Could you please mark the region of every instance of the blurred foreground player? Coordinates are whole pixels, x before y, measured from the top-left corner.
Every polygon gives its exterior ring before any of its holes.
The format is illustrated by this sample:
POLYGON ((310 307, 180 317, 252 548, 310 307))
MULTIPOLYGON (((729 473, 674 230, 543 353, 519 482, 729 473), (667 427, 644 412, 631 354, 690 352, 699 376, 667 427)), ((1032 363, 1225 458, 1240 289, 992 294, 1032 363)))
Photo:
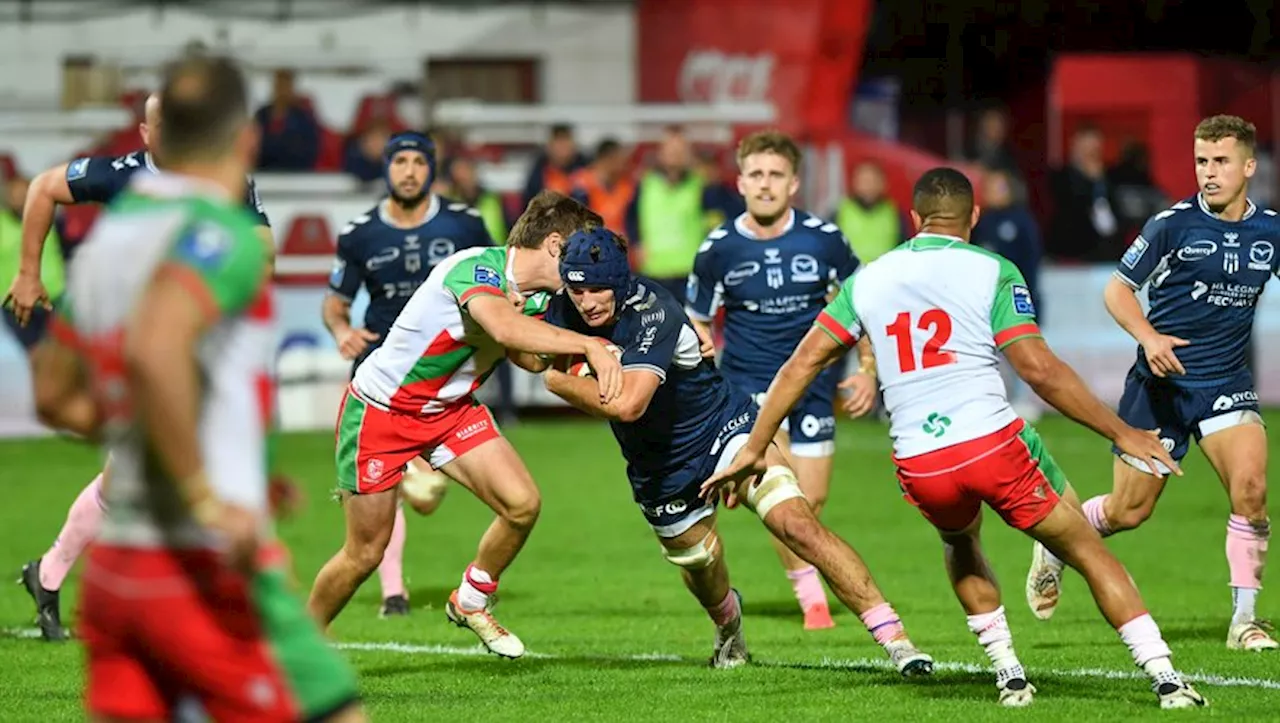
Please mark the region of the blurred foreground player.
POLYGON ((750 490, 767 483, 770 442, 787 413, 824 367, 864 335, 871 338, 890 419, 898 481, 904 495, 940 532, 952 586, 996 672, 1001 705, 1029 706, 1035 693, 1015 653, 997 583, 980 545, 981 505, 986 502, 1009 524, 1047 545, 1085 576, 1103 613, 1151 680, 1162 708, 1193 707, 1206 703, 1172 667, 1170 650, 1128 575, 1076 508, 1059 500, 1067 482, 1035 431, 1011 410, 999 371, 998 350, 1041 397, 1068 416, 1107 437, 1132 457, 1177 467, 1154 434, 1130 428, 1091 394, 1079 377, 1050 351, 1040 336, 1028 290, 1015 265, 967 242, 979 214, 968 179, 956 170, 941 167, 925 173, 914 187, 912 219, 919 233, 906 244, 882 256, 849 279, 775 379, 749 440, 730 467, 706 481, 705 492, 764 475, 766 482, 752 481, 750 490))
POLYGON ((345 545, 318 573, 308 603, 312 615, 327 627, 381 561, 393 530, 398 491, 407 463, 420 456, 485 502, 497 514, 445 608, 449 620, 474 632, 491 653, 514 659, 525 653, 522 641, 498 623, 490 612, 500 577, 516 557, 531 532, 540 511, 540 494, 525 464, 499 430, 488 408, 472 396, 501 359, 521 354, 585 354, 600 375, 598 393, 604 401, 615 399, 621 387, 621 366, 598 339, 558 329, 533 318, 545 312, 548 294, 562 287, 557 263, 562 239, 588 223, 600 223, 600 217, 566 196, 548 191, 536 196, 514 227, 506 247, 466 249, 451 255, 435 268, 401 311, 384 342, 358 367, 340 408, 335 454, 340 498, 346 521, 345 545))
POLYGON ((74 262, 65 306, 49 339, 35 350, 37 401, 46 419, 61 428, 89 436, 103 435, 114 456, 114 480, 107 493, 110 506, 85 570, 80 611, 88 665, 87 702, 92 718, 105 721, 169 719, 178 700, 195 699, 213 719, 241 721, 362 720, 353 673, 327 643, 286 583, 287 554, 274 538, 270 521, 265 439, 274 395, 270 369, 275 341, 268 252, 254 232, 254 219, 235 202, 256 151, 256 130, 248 117, 245 79, 230 60, 204 58, 181 61, 166 71, 162 89, 165 136, 160 146, 171 172, 137 176, 101 219, 74 262))
MULTIPOLYGON (((1214 116, 1200 122, 1194 132, 1194 157, 1199 193, 1152 217, 1121 260, 1105 291, 1106 306, 1119 325, 1141 344, 1118 408, 1127 423, 1157 430, 1174 460, 1181 461, 1193 436, 1227 491, 1231 512, 1226 525, 1226 552, 1234 609, 1225 643, 1228 649, 1263 652, 1280 646, 1255 615, 1270 534, 1266 497, 1267 438, 1247 357, 1258 297, 1280 266, 1280 222, 1275 211, 1259 209, 1248 197, 1248 182, 1256 170, 1254 125, 1234 116, 1214 116), (1150 312, 1144 316, 1135 292, 1149 283, 1150 312)), ((1112 493, 1087 500, 1082 507, 1088 519, 1103 536, 1140 526, 1152 513, 1165 484, 1166 468, 1153 468, 1117 447, 1112 493)), ((1060 595, 1062 562, 1037 545, 1027 583, 1027 599, 1037 617, 1047 620, 1054 612, 1060 595)))
MULTIPOLYGON (((546 388, 586 413, 608 420, 625 458, 634 498, 661 543, 666 559, 680 568, 686 585, 707 611, 717 629, 711 664, 724 669, 749 662, 743 631, 739 595, 732 589, 716 526, 715 504, 699 497, 700 482, 729 461, 745 441, 758 407, 746 392, 730 384, 701 353, 699 338, 678 300, 657 282, 630 274, 625 240, 605 228, 572 234, 560 258, 560 272, 568 288, 553 299, 547 315, 548 322, 611 341, 625 370, 622 393, 615 401, 602 401, 595 391, 596 383, 565 362, 546 372, 546 388)), ((840 600, 855 612, 903 675, 931 674, 933 660, 913 645, 895 611, 885 599, 862 560, 851 547, 819 522, 779 447, 769 445, 764 480, 746 495, 747 504, 790 552, 818 569, 840 600)))
MULTIPOLYGON (((353 371, 386 337, 401 310, 436 266, 459 249, 493 246, 479 213, 467 205, 446 200, 428 190, 436 174, 436 151, 429 137, 415 132, 402 132, 390 138, 383 151, 383 169, 389 195, 370 210, 353 219, 341 231, 337 240, 337 256, 322 307, 322 316, 343 357, 353 361, 353 371), (370 294, 363 327, 352 326, 351 305, 361 286, 370 294)), ((406 537, 406 522, 402 506, 397 506, 391 539, 377 571, 382 590, 381 616, 403 615, 409 612, 408 593, 404 584, 402 563, 406 537)), ((430 515, 439 505, 447 489, 448 478, 432 470, 427 461, 419 458, 409 461, 401 494, 419 514, 430 515)))
MULTIPOLYGON (((837 226, 791 206, 799 187, 801 151, 790 137, 772 130, 747 136, 737 148, 738 188, 746 202, 747 211, 714 229, 700 248, 687 286, 687 311, 694 324, 707 333, 720 305, 725 307, 723 352, 718 367, 725 378, 760 402, 775 374, 802 339, 838 285, 858 268, 858 261, 837 226)), ((838 386, 848 389, 851 400, 868 405, 875 400, 874 364, 868 349, 858 372, 842 383, 843 364, 834 364, 825 370, 783 422, 779 441, 790 458, 801 489, 816 515, 820 515, 828 496, 835 449, 835 402, 838 386)), ((824 629, 834 625, 818 571, 775 538, 773 542, 804 616, 804 629, 824 629)))
MULTIPOLYGON (((125 190, 136 174, 154 174, 167 165, 159 152, 163 135, 160 94, 151 94, 144 104, 144 122, 139 125, 139 133, 146 150, 117 157, 102 156, 82 157, 42 172, 34 179, 28 191, 23 213, 22 259, 18 275, 8 293, 7 301, 18 324, 43 327, 50 299, 40 279, 40 258, 58 204, 108 203, 125 190)), ((102 472, 83 489, 69 509, 67 519, 48 552, 23 566, 21 580, 36 604, 38 625, 45 640, 56 641, 66 638, 60 618, 59 590, 69 572, 101 526, 111 465, 109 459, 102 472)), ((256 232, 270 254, 275 254, 270 225, 251 177, 243 185, 243 207, 253 216, 256 232)), ((26 337, 37 340, 43 333, 38 327, 26 337)))

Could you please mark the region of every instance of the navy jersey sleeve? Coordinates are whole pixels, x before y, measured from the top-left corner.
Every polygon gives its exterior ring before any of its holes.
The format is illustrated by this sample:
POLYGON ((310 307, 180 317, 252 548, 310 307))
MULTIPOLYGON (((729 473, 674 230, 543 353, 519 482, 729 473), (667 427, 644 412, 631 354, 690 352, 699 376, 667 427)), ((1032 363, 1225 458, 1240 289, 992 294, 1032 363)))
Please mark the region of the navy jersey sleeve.
POLYGON ((713 238, 708 238, 700 247, 694 261, 694 266, 687 283, 685 304, 691 317, 699 321, 710 321, 714 316, 720 303, 718 290, 721 277, 719 270, 719 261, 716 246, 713 238))
POLYGON ((662 307, 641 315, 641 324, 624 349, 620 361, 624 370, 641 370, 648 371, 658 376, 665 383, 667 372, 673 361, 684 322, 684 315, 662 307))
POLYGON ((846 237, 837 230, 832 233, 839 242, 832 242, 833 261, 832 268, 836 276, 835 281, 841 283, 854 274, 860 265, 860 262, 846 237))
POLYGON ((363 265, 354 253, 354 230, 349 226, 345 232, 339 235, 336 246, 336 256, 333 268, 329 280, 329 288, 332 293, 349 301, 354 299, 358 291, 364 282, 363 265))
POLYGON ((457 240, 457 249, 491 246, 495 245, 495 241, 489 233, 478 210, 468 206, 460 216, 460 234, 457 240))
POLYGON ((256 221, 256 225, 270 228, 271 225, 257 188, 256 183, 252 177, 248 177, 246 185, 244 203, 245 207, 254 217, 256 221))
POLYGON ((131 161, 136 165, 141 165, 134 155, 117 158, 92 156, 78 158, 67 164, 66 179, 74 203, 109 203, 127 183, 128 174, 125 164, 131 161))
POLYGON ((1176 243, 1168 223, 1169 217, 1178 212, 1172 209, 1160 212, 1147 221, 1141 232, 1124 253, 1115 271, 1116 276, 1134 289, 1140 289, 1153 276, 1157 273, 1176 243))

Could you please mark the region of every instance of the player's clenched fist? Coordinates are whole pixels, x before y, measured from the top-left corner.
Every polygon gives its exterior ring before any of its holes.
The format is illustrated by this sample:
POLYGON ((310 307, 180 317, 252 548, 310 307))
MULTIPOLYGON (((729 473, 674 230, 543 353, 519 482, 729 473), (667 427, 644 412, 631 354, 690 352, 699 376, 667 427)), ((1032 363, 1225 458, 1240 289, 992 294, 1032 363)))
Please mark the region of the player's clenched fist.
POLYGON ((842 381, 838 386, 845 396, 840 406, 844 412, 852 418, 861 417, 870 411, 874 405, 876 396, 877 384, 876 377, 872 374, 864 372, 858 372, 842 381))
POLYGON ((1175 348, 1188 346, 1191 342, 1174 336, 1157 334, 1142 342, 1142 346, 1148 363, 1154 374, 1160 377, 1185 374, 1185 370, 1175 353, 1175 348))
POLYGON ((356 358, 365 352, 370 343, 378 339, 379 335, 364 328, 357 328, 351 327, 336 334, 336 340, 341 354, 344 359, 351 360, 356 358))

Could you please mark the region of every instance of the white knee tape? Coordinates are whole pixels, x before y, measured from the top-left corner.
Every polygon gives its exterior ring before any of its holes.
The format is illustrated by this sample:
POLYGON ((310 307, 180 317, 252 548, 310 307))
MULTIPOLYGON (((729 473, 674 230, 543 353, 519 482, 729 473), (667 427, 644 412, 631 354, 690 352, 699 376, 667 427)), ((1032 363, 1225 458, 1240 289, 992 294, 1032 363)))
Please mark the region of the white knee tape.
POLYGON ((715 562, 718 549, 718 538, 713 530, 698 543, 688 548, 680 549, 670 549, 663 546, 663 552, 665 559, 673 564, 689 570, 699 570, 710 566, 715 562))
POLYGON ((793 470, 785 466, 775 465, 767 469, 761 479, 747 490, 746 503, 763 520, 774 507, 783 502, 795 498, 805 499, 793 470))

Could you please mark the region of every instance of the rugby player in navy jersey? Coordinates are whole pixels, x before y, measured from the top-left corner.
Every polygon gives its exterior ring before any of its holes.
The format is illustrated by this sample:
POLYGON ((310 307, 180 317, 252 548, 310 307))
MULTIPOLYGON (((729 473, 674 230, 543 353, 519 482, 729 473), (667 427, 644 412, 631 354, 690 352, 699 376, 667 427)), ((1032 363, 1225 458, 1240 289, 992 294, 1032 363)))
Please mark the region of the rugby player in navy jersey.
MULTIPOLYGON (((1252 651, 1274 650, 1280 646, 1255 614, 1270 533, 1266 499, 1267 438, 1245 352, 1252 334, 1257 299, 1280 265, 1275 245, 1280 243, 1280 218, 1274 210, 1259 208, 1248 196, 1248 182, 1255 172, 1256 127, 1239 117, 1221 115, 1204 119, 1194 131, 1194 160, 1199 193, 1153 216, 1122 258, 1105 291, 1105 305, 1118 324, 1139 343, 1136 361, 1128 375, 1118 411, 1126 423, 1142 429, 1156 429, 1176 462, 1182 460, 1193 437, 1227 491, 1230 505, 1225 548, 1234 607, 1225 644, 1229 649, 1252 651), (1135 293, 1146 285, 1150 309, 1145 315, 1135 293)), ((1152 514, 1170 470, 1159 469, 1115 451, 1113 492, 1084 501, 1083 513, 1103 536, 1138 527, 1152 514)), ((1062 562, 1037 544, 1027 582, 1027 601, 1038 618, 1049 619, 1060 599, 1062 562)))
MULTIPOLYGON (((716 526, 716 503, 700 497, 701 481, 729 462, 748 437, 758 409, 750 395, 727 381, 700 349, 700 340, 681 303, 657 282, 630 274, 625 240, 605 228, 593 228, 571 234, 561 255, 560 270, 567 288, 553 299, 545 317, 548 323, 610 340, 625 372, 622 395, 602 405, 595 380, 582 375, 572 360, 557 359, 544 378, 548 389, 582 411, 608 420, 625 459, 634 499, 660 541, 666 560, 680 567, 685 584, 711 617, 717 630, 711 665, 732 668, 749 661, 742 629, 740 599, 730 582, 716 526)), ((817 568, 839 599, 857 614, 903 675, 929 674, 933 660, 913 646, 897 614, 883 596, 856 551, 817 520, 781 450, 775 444, 769 448, 767 472, 742 491, 746 504, 791 552, 817 568)))
MULTIPOLYGON (((410 298, 439 262, 459 250, 493 243, 477 210, 428 192, 436 176, 437 159, 434 144, 427 136, 414 132, 402 132, 389 139, 383 151, 384 175, 389 195, 369 211, 355 218, 342 229, 337 240, 337 256, 321 311, 326 326, 333 335, 343 357, 353 361, 353 369, 377 348, 410 298), (362 286, 370 296, 362 328, 351 325, 351 304, 362 286)), ((392 535, 378 569, 383 601, 380 614, 384 616, 408 614, 409 604, 402 573, 406 526, 403 508, 397 507, 392 535)), ((417 512, 426 516, 438 507, 447 489, 448 478, 432 469, 426 460, 419 458, 411 462, 402 488, 404 495, 417 512)))
MULTIPOLYGON (((837 226, 791 206, 799 187, 801 151, 791 138, 773 130, 747 136, 738 146, 738 189, 745 199, 747 211, 714 229, 699 250, 687 288, 687 310, 694 323, 707 330, 720 305, 725 309, 721 372, 731 382, 761 402, 772 379, 811 327, 833 290, 857 269, 858 261, 837 226)), ((874 361, 866 344, 861 344, 859 371, 841 384, 842 362, 827 368, 791 412, 778 436, 793 461, 801 489, 816 514, 820 514, 827 498, 833 463, 837 387, 844 387, 849 395, 841 406, 854 417, 866 413, 874 403, 876 388, 874 361)), ((777 540, 773 541, 803 613, 805 629, 823 629, 835 625, 817 571, 777 540)))
MULTIPOLYGON (((156 173, 163 169, 163 158, 155 158, 151 149, 157 147, 162 132, 159 93, 148 96, 144 106, 144 122, 139 125, 139 133, 145 149, 121 156, 85 156, 44 171, 31 182, 23 211, 22 226, 22 255, 19 273, 7 293, 4 305, 21 325, 37 325, 38 329, 30 337, 33 342, 41 338, 52 302, 40 279, 40 262, 44 242, 53 224, 57 205, 90 203, 107 204, 123 191, 135 173, 156 173)), ((43 556, 24 565, 21 580, 36 604, 38 624, 45 640, 65 640, 66 632, 60 621, 59 591, 66 576, 90 541, 95 537, 103 518, 103 488, 109 481, 109 459, 102 472, 87 485, 73 502, 64 525, 51 547, 43 556)), ((274 257, 274 243, 269 221, 252 179, 248 178, 243 205, 257 220, 257 232, 274 257)))

